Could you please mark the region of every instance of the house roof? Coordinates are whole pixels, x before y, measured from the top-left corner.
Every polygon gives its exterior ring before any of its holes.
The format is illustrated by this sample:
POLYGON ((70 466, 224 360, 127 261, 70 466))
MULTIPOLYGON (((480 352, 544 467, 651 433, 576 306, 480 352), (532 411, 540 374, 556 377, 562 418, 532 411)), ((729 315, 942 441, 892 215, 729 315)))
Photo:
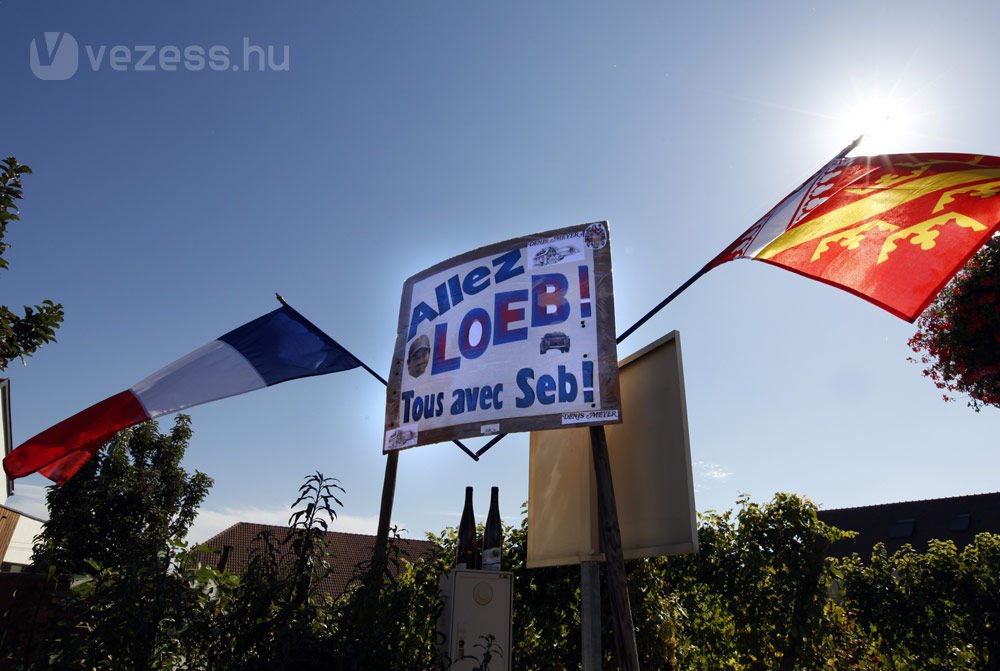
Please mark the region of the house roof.
MULTIPOLYGON (((326 558, 332 572, 317 585, 318 592, 337 597, 344 592, 359 566, 370 561, 376 537, 371 535, 328 531, 324 536, 324 545, 327 554, 326 558)), ((201 544, 222 552, 225 546, 231 546, 225 568, 239 574, 244 573, 250 563, 251 553, 255 548, 264 549, 259 535, 267 531, 280 543, 290 530, 286 527, 244 522, 238 522, 201 544)), ((438 548, 432 541, 409 539, 399 539, 395 542, 400 551, 400 557, 411 561, 433 554, 438 548)), ((220 559, 220 554, 198 553, 202 563, 215 565, 220 559)), ((396 568, 390 561, 389 570, 395 575, 396 568)))
POLYGON ((0 504, 0 513, 12 513, 24 518, 30 519, 39 523, 45 523, 47 520, 38 516, 21 511, 20 511, 5 504, 0 504))
POLYGON ((20 514, 16 511, 0 505, 0 559, 4 558, 11 541, 20 518, 20 514))
POLYGON ((973 540, 976 534, 983 532, 1000 533, 1000 492, 978 494, 819 511, 818 516, 823 521, 844 530, 857 531, 857 538, 837 542, 831 547, 830 556, 841 557, 856 553, 866 560, 876 543, 883 542, 890 554, 908 543, 920 552, 926 550, 930 539, 952 540, 960 550, 973 540))
POLYGON ((4 563, 24 566, 30 564, 33 548, 34 539, 42 530, 44 520, 28 514, 23 513, 5 505, 0 505, 0 559, 4 563))

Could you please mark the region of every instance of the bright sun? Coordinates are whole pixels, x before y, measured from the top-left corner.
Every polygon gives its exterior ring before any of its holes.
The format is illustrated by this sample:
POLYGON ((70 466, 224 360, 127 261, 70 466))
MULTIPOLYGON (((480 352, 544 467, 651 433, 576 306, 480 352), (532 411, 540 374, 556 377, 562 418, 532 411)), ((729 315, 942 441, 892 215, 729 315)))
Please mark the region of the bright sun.
POLYGON ((840 117, 844 126, 843 135, 854 137, 865 135, 859 151, 865 154, 899 153, 920 150, 913 145, 921 131, 922 119, 927 113, 927 107, 920 102, 918 94, 902 95, 897 90, 887 93, 883 91, 865 91, 855 89, 852 101, 847 102, 840 117))

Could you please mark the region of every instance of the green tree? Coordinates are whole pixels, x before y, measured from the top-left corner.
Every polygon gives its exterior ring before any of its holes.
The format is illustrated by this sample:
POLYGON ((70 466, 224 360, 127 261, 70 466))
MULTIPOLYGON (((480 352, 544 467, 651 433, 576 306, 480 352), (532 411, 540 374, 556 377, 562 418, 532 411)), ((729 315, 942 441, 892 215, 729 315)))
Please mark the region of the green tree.
POLYGON ((841 562, 837 571, 842 590, 838 600, 847 611, 854 613, 862 635, 869 640, 884 668, 953 671, 968 669, 1000 669, 1000 536, 981 532, 960 552, 951 541, 930 541, 926 552, 918 552, 909 544, 890 555, 882 544, 877 544, 867 562, 856 555, 841 562))
MULTIPOLYGON (((63 320, 63 307, 47 299, 37 306, 24 306, 24 316, 19 316, 6 306, 0 306, 0 370, 4 370, 12 360, 24 358, 31 355, 44 344, 55 341, 54 333, 63 320)), ((22 198, 22 176, 32 173, 28 166, 20 164, 15 157, 9 157, 0 162, 0 269, 5 269, 9 266, 4 256, 10 245, 4 241, 8 223, 20 220, 18 202, 22 198)))
POLYGON ((963 549, 960 555, 962 578, 958 600, 968 609, 968 621, 971 631, 970 640, 974 640, 986 668, 995 671, 1000 668, 1000 535, 980 532, 972 542, 963 549))
POLYGON ((736 513, 707 513, 701 517, 698 554, 672 557, 664 560, 667 582, 677 595, 679 669, 754 669, 779 671, 822 668, 830 652, 825 645, 830 613, 826 608, 830 561, 825 557, 831 542, 848 535, 818 520, 816 506, 805 498, 779 492, 768 504, 757 504, 742 496, 736 513))
POLYGON ((180 413, 169 433, 163 434, 155 421, 146 422, 120 432, 65 485, 48 488, 47 503, 50 516, 35 547, 33 563, 63 573, 80 573, 87 570, 87 560, 129 571, 155 565, 166 571, 163 555, 171 539, 183 539, 212 483, 211 478, 203 473, 188 474, 180 464, 192 434, 189 416, 180 413))
POLYGON ((183 539, 213 481, 203 473, 188 474, 180 465, 192 433, 188 415, 178 415, 170 432, 163 434, 154 420, 122 431, 64 486, 48 488, 47 499, 50 516, 36 542, 33 561, 38 570, 47 572, 55 584, 58 621, 46 630, 48 639, 43 646, 48 663, 60 668, 150 669, 171 666, 166 660, 175 659, 182 644, 177 632, 198 630, 197 617, 209 614, 204 606, 213 589, 202 590, 217 578, 210 570, 187 574, 183 539))
MULTIPOLYGON (((910 348, 920 356, 910 360, 925 366, 923 374, 946 392, 967 394, 969 398, 968 405, 977 411, 986 406, 1000 407, 1000 237, 994 236, 968 263, 938 295, 917 321, 917 331, 909 340, 910 348)), ((946 393, 945 400, 954 400, 946 393)))
MULTIPOLYGON (((737 510, 701 516, 698 554, 635 560, 627 567, 642 668, 651 670, 734 671, 873 671, 997 669, 1000 656, 1000 535, 980 534, 961 552, 950 542, 932 541, 925 553, 907 546, 891 555, 878 545, 867 561, 855 556, 839 561, 825 557, 828 544, 846 534, 822 523, 808 499, 782 493, 762 505, 741 496, 737 510)), ((66 616, 51 631, 34 668, 127 669, 163 668, 230 669, 367 669, 443 671, 453 666, 438 647, 439 579, 453 565, 456 534, 451 527, 435 538, 444 549, 433 557, 408 562, 390 547, 391 566, 380 584, 372 581, 365 561, 354 569, 355 585, 335 601, 318 595, 312 587, 328 571, 321 539, 327 519, 333 520, 339 485, 317 473, 302 486, 286 537, 264 537, 249 570, 241 577, 193 563, 194 553, 173 542, 159 555, 170 564, 131 569, 89 561, 61 603, 66 616)), ((579 575, 576 567, 529 569, 524 565, 528 523, 506 528, 504 568, 514 574, 514 651, 499 651, 488 639, 471 647, 480 669, 487 669, 499 654, 512 654, 515 669, 579 669, 579 575)), ((604 621, 605 668, 613 668, 610 622, 604 621)))

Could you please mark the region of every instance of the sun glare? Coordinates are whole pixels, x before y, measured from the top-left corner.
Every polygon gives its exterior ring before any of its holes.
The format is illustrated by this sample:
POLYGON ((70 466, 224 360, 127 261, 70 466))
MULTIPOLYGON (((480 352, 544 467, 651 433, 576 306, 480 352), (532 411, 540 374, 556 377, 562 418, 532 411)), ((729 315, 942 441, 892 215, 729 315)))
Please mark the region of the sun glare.
POLYGON ((913 116, 899 100, 891 97, 874 97, 863 100, 859 100, 848 110, 845 122, 849 129, 847 135, 865 135, 861 146, 865 154, 879 154, 889 152, 906 151, 900 146, 916 131, 913 116))
POLYGON ((851 100, 845 103, 841 116, 844 136, 865 135, 858 151, 870 155, 914 151, 913 145, 926 130, 923 126, 927 120, 928 108, 918 92, 903 93, 905 87, 898 83, 888 91, 880 87, 872 87, 866 91, 859 87, 855 89, 851 100))

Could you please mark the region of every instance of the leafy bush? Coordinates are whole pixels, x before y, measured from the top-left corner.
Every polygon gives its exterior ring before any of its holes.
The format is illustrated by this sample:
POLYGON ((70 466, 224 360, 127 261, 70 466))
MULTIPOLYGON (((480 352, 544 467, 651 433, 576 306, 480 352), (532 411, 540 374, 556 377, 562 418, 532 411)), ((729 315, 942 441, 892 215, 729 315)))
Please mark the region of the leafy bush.
MULTIPOLYGON (((826 557, 829 543, 848 535, 821 522, 811 501, 780 493, 763 505, 741 496, 734 511, 701 515, 698 554, 628 562, 628 581, 642 669, 713 671, 848 671, 992 669, 1000 660, 1000 535, 981 534, 961 552, 950 542, 933 542, 925 553, 906 547, 890 556, 881 545, 865 561, 856 556, 839 561, 826 557)), ((402 558, 394 542, 389 543, 391 571, 373 575, 369 561, 358 566, 349 590, 335 600, 317 593, 314 586, 328 571, 321 533, 336 516, 340 484, 317 473, 304 482, 285 537, 264 536, 248 570, 241 576, 198 564, 196 552, 179 541, 165 542, 158 560, 144 569, 125 563, 90 560, 56 591, 57 621, 47 629, 42 655, 5 650, 2 658, 11 668, 108 669, 367 669, 444 671, 452 666, 441 650, 439 582, 454 562, 456 533, 453 527, 431 536, 441 551, 411 563, 402 558)), ((526 568, 527 520, 505 527, 503 568, 514 573, 513 651, 500 651, 489 637, 473 648, 480 670, 487 670, 503 654, 511 654, 514 669, 574 669, 581 664, 578 567, 526 568)), ((604 668, 614 668, 612 631, 604 619, 604 668)))

